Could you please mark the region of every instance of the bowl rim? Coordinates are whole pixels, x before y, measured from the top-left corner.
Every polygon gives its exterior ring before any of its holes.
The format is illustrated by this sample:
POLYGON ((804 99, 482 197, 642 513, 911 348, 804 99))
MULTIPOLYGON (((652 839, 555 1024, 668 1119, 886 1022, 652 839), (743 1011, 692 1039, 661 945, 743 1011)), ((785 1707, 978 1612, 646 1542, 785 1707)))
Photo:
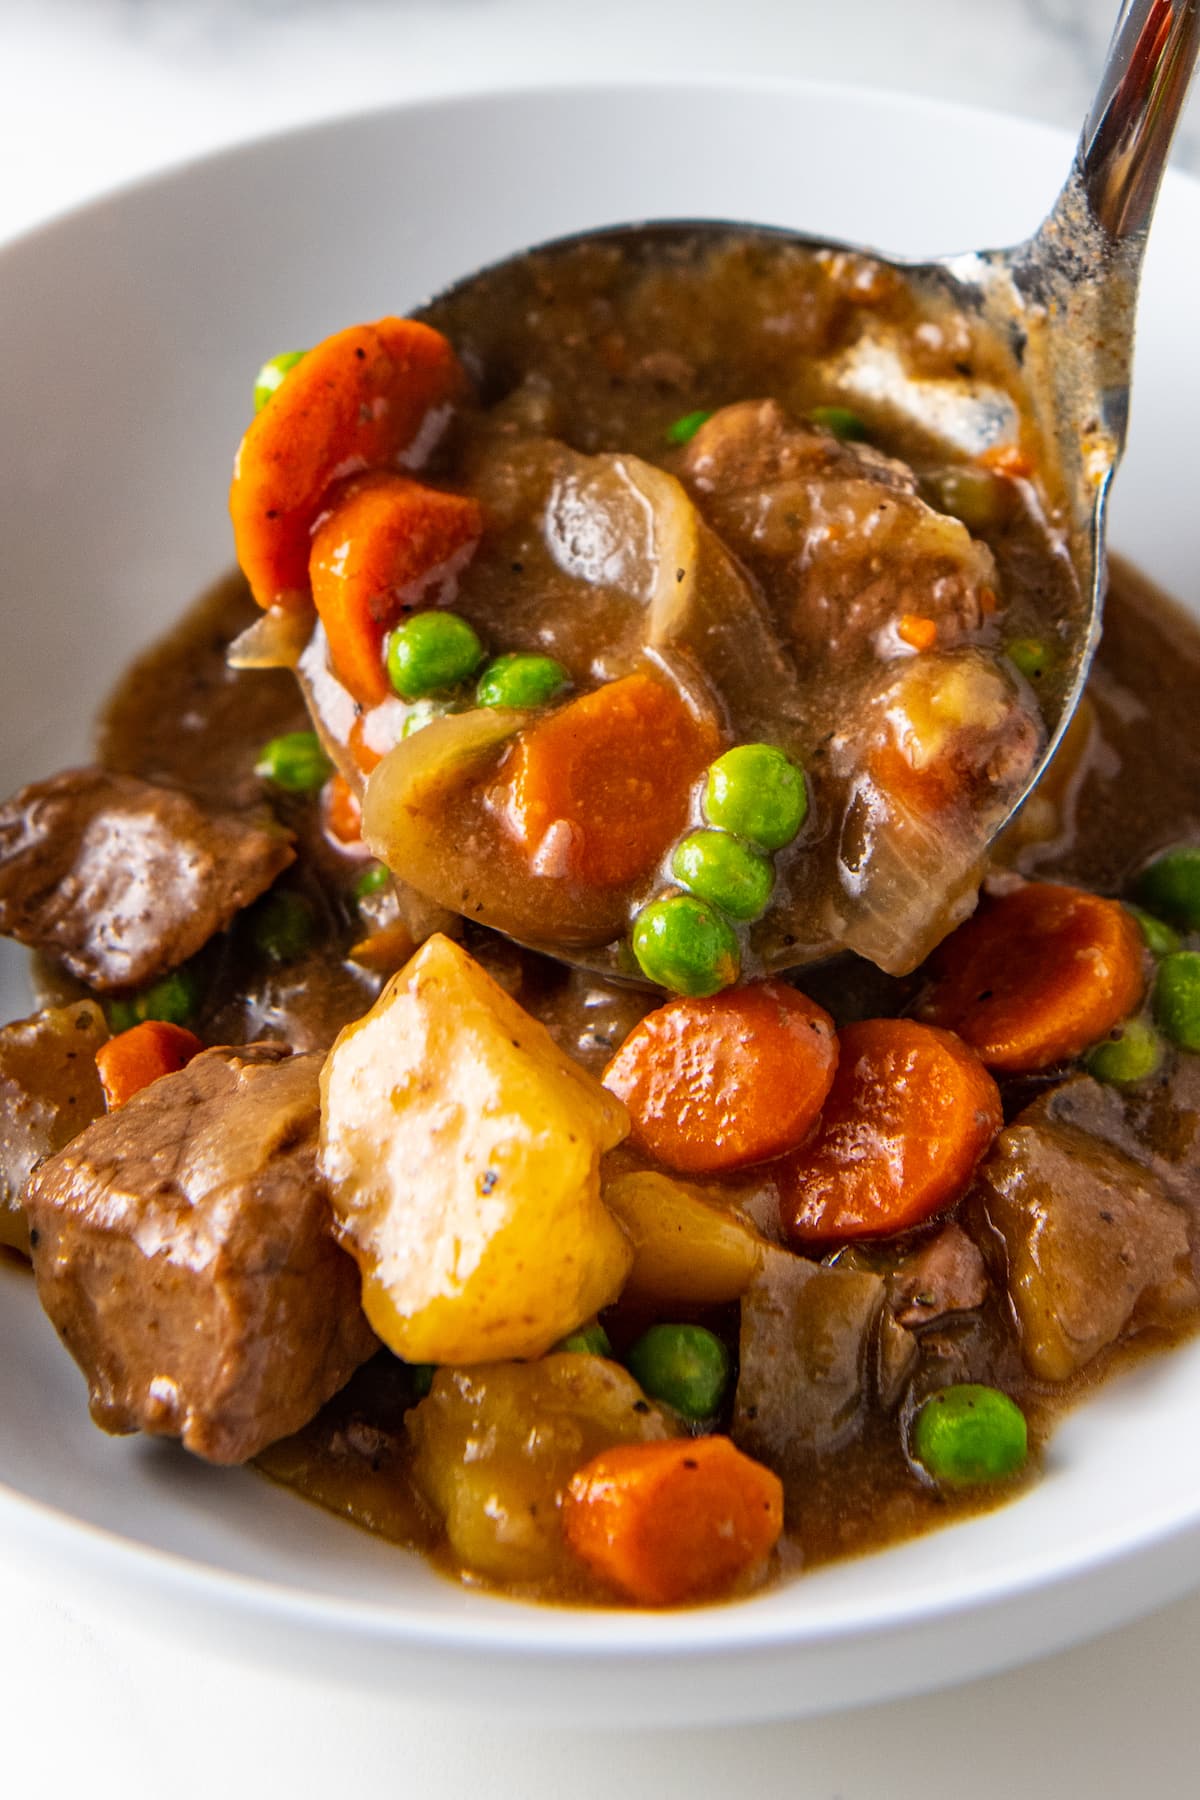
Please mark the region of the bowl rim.
MULTIPOLYGON (((1063 151, 1062 175, 1066 176, 1076 139, 1064 128, 1009 109, 978 106, 965 101, 847 81, 748 73, 723 76, 706 70, 692 75, 685 69, 653 74, 632 73, 627 77, 546 78, 450 85, 431 93, 331 113, 242 134, 221 143, 176 155, 147 171, 122 178, 81 199, 55 207, 45 215, 0 236, 0 256, 39 240, 85 216, 96 215, 135 196, 162 188, 186 176, 325 135, 335 137, 350 127, 370 127, 402 114, 406 117, 468 109, 486 101, 516 110, 548 97, 588 99, 663 91, 728 96, 733 93, 852 99, 879 109, 941 114, 948 122, 990 120, 1013 127, 1063 151)), ((1170 167, 1165 180, 1200 187, 1200 176, 1170 167)), ((955 252, 929 251, 934 258, 955 252)), ((963 245, 962 250, 980 249, 980 245, 963 245)))
MULTIPOLYGON (((770 1613, 748 1601, 667 1612, 553 1606, 489 1593, 489 1605, 460 1618, 436 1616, 404 1600, 398 1604, 325 1594, 293 1583, 245 1574, 126 1536, 10 1487, 0 1479, 0 1525, 24 1530, 32 1548, 51 1554, 56 1563, 103 1565, 117 1581, 168 1589, 176 1598, 256 1616, 277 1628, 352 1636, 368 1644, 474 1653, 500 1649, 519 1658, 541 1659, 569 1653, 577 1660, 698 1661, 787 1646, 809 1650, 855 1640, 868 1641, 1020 1602, 1036 1591, 1062 1593, 1111 1565, 1132 1563, 1154 1549, 1178 1551, 1200 1537, 1200 1498, 1144 1513, 1134 1531, 1114 1525, 1091 1534, 1083 1530, 1068 1556, 1028 1546, 1017 1570, 1009 1563, 1000 1575, 980 1567, 967 1588, 934 1583, 922 1598, 894 1597, 857 1616, 806 1600, 804 1582, 788 1583, 798 1604, 770 1613)), ((0 239, 0 260, 18 256, 146 193, 167 189, 201 171, 231 169, 252 158, 394 119, 519 108, 545 101, 683 92, 725 100, 739 96, 848 98, 897 115, 994 122, 1061 154, 1064 174, 1074 145, 1068 131, 1018 113, 871 86, 784 76, 671 73, 633 77, 479 83, 284 125, 186 155, 62 208, 0 239)), ((1173 168, 1166 182, 1200 195, 1200 179, 1173 168)), ((1122 1604, 1122 1618, 1140 1609, 1136 1600, 1122 1604)), ((1200 1584, 1200 1557, 1186 1584, 1200 1584)), ((970 1519, 945 1531, 970 1529, 970 1519)))
MULTIPOLYGON (((820 1605, 764 1614, 755 1605, 755 1594, 730 1602, 659 1611, 620 1607, 570 1607, 487 1591, 488 1606, 461 1618, 442 1618, 414 1607, 328 1595, 275 1579, 244 1574, 125 1536, 0 1483, 0 1526, 26 1524, 35 1548, 59 1564, 109 1563, 113 1579, 169 1588, 173 1598, 252 1615, 276 1629, 304 1627, 323 1635, 348 1634, 368 1645, 475 1653, 499 1649, 536 1659, 567 1652, 603 1662, 627 1657, 704 1663, 732 1652, 830 1648, 851 1641, 870 1641, 1022 1602, 1035 1593, 1066 1593, 1104 1567, 1135 1560, 1153 1550, 1180 1549, 1200 1540, 1200 1500, 1191 1512, 1166 1506, 1132 1534, 1115 1528, 1086 1537, 1067 1559, 1057 1553, 1030 1556, 1018 1575, 982 1573, 969 1589, 952 1592, 933 1586, 925 1599, 876 1602, 867 1616, 834 1616, 820 1605)), ((785 1577, 784 1585, 763 1592, 805 1594, 804 1579, 785 1577)), ((1200 1585, 1200 1559, 1178 1591, 1200 1585)), ((937 1529, 937 1536, 971 1527, 971 1518, 937 1529)), ((886 1547, 865 1553, 867 1560, 890 1555, 886 1547)), ((339 1518, 338 1528, 359 1529, 339 1518)), ((400 1556, 418 1554, 397 1546, 400 1556)))

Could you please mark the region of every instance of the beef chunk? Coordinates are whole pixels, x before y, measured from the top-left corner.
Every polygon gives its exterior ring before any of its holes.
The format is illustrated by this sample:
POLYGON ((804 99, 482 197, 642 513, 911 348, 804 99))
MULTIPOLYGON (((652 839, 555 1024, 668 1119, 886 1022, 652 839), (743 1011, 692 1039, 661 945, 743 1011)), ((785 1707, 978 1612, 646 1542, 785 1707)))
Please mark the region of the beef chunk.
POLYGON ((903 613, 917 614, 937 621, 941 648, 950 647, 983 623, 985 590, 995 591, 997 577, 991 553, 957 521, 934 511, 919 497, 911 470, 865 446, 840 444, 826 432, 790 421, 775 401, 741 403, 719 410, 690 441, 684 474, 710 523, 759 578, 805 669, 843 671, 864 657, 899 653, 902 645, 888 636, 903 613))
POLYGON ((898 461, 842 443, 824 429, 791 421, 776 401, 742 401, 716 411, 691 439, 684 460, 686 476, 702 494, 729 495, 776 487, 785 481, 825 480, 840 474, 861 473, 865 460, 882 486, 896 492, 915 493, 915 477, 898 461))
POLYGON ((88 1378, 92 1415, 107 1431, 167 1434, 215 1463, 241 1463, 272 1441, 300 1428, 378 1346, 361 1312, 358 1268, 330 1237, 327 1199, 316 1169, 320 1056, 292 1056, 280 1045, 255 1045, 242 1050, 210 1049, 97 1122, 37 1170, 26 1193, 40 1301, 88 1378))
POLYGON ((945 1226, 936 1236, 901 1260, 888 1280, 889 1299, 897 1321, 906 1326, 922 1325, 955 1313, 969 1311, 981 1306, 990 1291, 983 1256, 971 1237, 953 1222, 945 1226))
POLYGON ((378 993, 381 982, 363 970, 332 955, 326 942, 291 962, 254 968, 208 1025, 207 1035, 227 1045, 269 1040, 284 1043, 297 1052, 328 1051, 343 1027, 361 1017, 378 993))
POLYGON ((932 1393, 952 1385, 978 1383, 995 1386, 1006 1392, 1018 1392, 1028 1378, 1023 1358, 1015 1340, 1010 1316, 999 1296, 993 1294, 980 1310, 945 1315, 939 1323, 921 1332, 918 1339, 920 1359, 912 1381, 911 1394, 916 1405, 932 1393))
POLYGON ((1064 1381, 1129 1329, 1168 1322, 1198 1298, 1190 1267, 1186 1214, 1168 1198, 1159 1179, 1119 1151, 1070 1124, 1050 1119, 1041 1101, 1002 1133, 979 1171, 973 1202, 1005 1271, 1026 1365, 1037 1377, 1064 1381))
POLYGON ((876 1374, 877 1399, 884 1409, 889 1410, 897 1405, 919 1361, 920 1349, 917 1338, 885 1307, 879 1317, 876 1374))
POLYGON ((801 1471, 814 1456, 840 1449, 858 1435, 875 1376, 884 1372, 890 1384, 897 1379, 897 1343, 879 1346, 877 1328, 884 1306, 884 1284, 878 1276, 865 1271, 822 1266, 782 1250, 766 1253, 759 1275, 741 1302, 740 1365, 731 1435, 741 1448, 787 1477, 801 1471))
POLYGON ((95 1052, 109 1037, 104 1017, 96 1003, 84 1000, 71 1005, 50 1008, 0 1029, 0 1243, 24 1251, 29 1244, 22 1197, 29 1175, 43 1159, 62 1148, 105 1109, 104 1096, 95 1062, 95 1052))
POLYGON ((98 990, 141 986, 185 961, 271 884, 293 858, 290 835, 259 818, 204 810, 183 793, 95 768, 68 771, 23 789, 0 809, 0 932, 58 958, 72 974, 98 990))
POLYGON ((1200 1058, 1186 1054, 1176 1057, 1161 1077, 1123 1090, 1080 1075, 1058 1086, 1040 1100, 1036 1110, 1048 1119, 1077 1126, 1150 1170, 1162 1183, 1169 1196, 1187 1208, 1192 1217, 1193 1255, 1200 1263, 1200 1058))

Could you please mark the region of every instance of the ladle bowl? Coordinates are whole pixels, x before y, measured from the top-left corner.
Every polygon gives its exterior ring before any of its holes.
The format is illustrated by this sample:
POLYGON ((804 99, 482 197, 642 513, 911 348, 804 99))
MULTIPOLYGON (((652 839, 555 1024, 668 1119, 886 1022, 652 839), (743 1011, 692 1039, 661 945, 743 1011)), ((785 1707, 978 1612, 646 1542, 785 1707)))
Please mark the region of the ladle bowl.
MULTIPOLYGON (((980 837, 998 836, 1038 782, 1061 742, 1082 694, 1100 632, 1105 584, 1105 531, 1110 486, 1123 451, 1129 415, 1136 305, 1141 268, 1160 181, 1200 48, 1200 0, 1131 0, 1121 13, 1095 99, 1085 122, 1069 174, 1045 221, 1031 237, 1008 249, 971 251, 927 261, 882 258, 872 249, 862 253, 900 272, 919 303, 962 314, 1009 355, 1021 381, 1022 403, 1046 452, 1042 473, 1054 494, 1058 529, 1075 573, 1079 598, 1068 621, 1055 691, 1044 698, 1045 745, 1006 811, 989 816, 980 837)), ((577 234, 522 252, 453 283, 423 309, 435 320, 502 289, 535 256, 543 266, 600 242, 618 247, 631 264, 677 248, 700 254, 732 236, 789 242, 807 250, 862 251, 860 247, 766 227, 708 221, 648 221, 577 234)), ((912 379, 884 354, 860 358, 845 401, 887 399, 966 458, 995 449, 1014 437, 1018 423, 1010 396, 966 380, 956 395, 912 379), (922 417, 922 407, 938 406, 936 422, 922 417)), ((637 974, 619 948, 582 949, 524 941, 608 976, 637 974)), ((828 945, 816 942, 791 954, 772 942, 765 965, 776 968, 828 956, 828 945)))

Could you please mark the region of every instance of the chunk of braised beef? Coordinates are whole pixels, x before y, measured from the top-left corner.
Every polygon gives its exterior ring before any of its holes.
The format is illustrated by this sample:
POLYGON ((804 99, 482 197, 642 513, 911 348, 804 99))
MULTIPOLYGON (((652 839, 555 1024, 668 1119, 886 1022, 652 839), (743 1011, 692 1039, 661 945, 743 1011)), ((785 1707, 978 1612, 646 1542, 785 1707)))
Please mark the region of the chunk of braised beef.
POLYGON ((106 1108, 94 1054, 109 1036, 102 1010, 93 1001, 81 1000, 73 1004, 49 1008, 0 1029, 0 1243, 22 1251, 29 1247, 23 1200, 27 1179, 40 1162, 62 1148, 106 1108))
POLYGON ((823 1266, 781 1250, 768 1253, 752 1286, 742 1299, 738 1378, 731 1434, 740 1447, 787 1478, 803 1471, 813 1458, 841 1449, 858 1436, 881 1374, 897 1392, 904 1373, 899 1340, 892 1339, 880 1351, 879 1326, 885 1303, 884 1281, 869 1271, 823 1266))
POLYGON ((1200 1259, 1200 1057, 1186 1054, 1174 1058, 1160 1077, 1124 1089, 1080 1075, 1059 1085, 1040 1102, 1048 1119, 1080 1128, 1150 1170, 1162 1183, 1170 1197, 1187 1208, 1191 1219, 1194 1257, 1200 1259))
POLYGON ((940 648, 949 648, 977 630, 994 601, 997 579, 992 553, 957 521, 933 510, 918 495, 912 470, 866 445, 842 444, 825 431, 791 420, 774 401, 748 401, 721 409, 694 435, 685 458, 684 473, 706 518, 758 578, 804 669, 845 670, 877 654, 901 654, 904 645, 890 636, 903 614, 934 621, 940 648))
POLYGON ((885 1306, 879 1318, 876 1366, 876 1395, 881 1406, 887 1411, 898 1404, 919 1360, 920 1346, 916 1336, 885 1306))
POLYGON ((382 984, 377 977, 338 957, 328 943, 284 965, 260 964, 250 970, 207 1025, 207 1034, 227 1044, 267 1041, 285 1043, 298 1052, 328 1051, 341 1030, 367 1010, 382 984))
POLYGON ((1051 1116, 1047 1101, 1042 1099, 1002 1133, 979 1171, 971 1204, 983 1242, 1004 1276, 1026 1366, 1038 1378, 1063 1382, 1124 1335, 1148 1326, 1168 1325, 1198 1299, 1190 1262, 1187 1214, 1168 1197, 1159 1178, 1123 1153, 1074 1125, 1051 1116))
POLYGON ((0 932, 55 957, 75 976, 99 991, 144 985, 184 962, 274 881, 293 859, 291 836, 260 816, 204 810, 184 793, 90 767, 67 771, 21 790, 0 809, 0 932))
MULTIPOLYGON (((686 477, 701 493, 717 495, 759 489, 797 478, 820 478, 859 466, 856 454, 825 430, 791 422, 781 406, 773 400, 739 402, 722 408, 705 421, 689 442, 683 462, 686 477)), ((884 485, 915 493, 915 477, 898 462, 881 458, 884 485)))
POLYGON ((26 1189, 34 1268, 42 1304, 88 1379, 92 1416, 105 1430, 180 1437, 187 1448, 216 1463, 241 1463, 276 1439, 300 1429, 378 1346, 361 1312, 358 1268, 333 1240, 327 1197, 316 1168, 320 1056, 292 1056, 283 1046, 254 1045, 241 1050, 211 1049, 96 1122, 37 1170, 26 1189))
POLYGON ((917 1334, 919 1361, 911 1382, 911 1396, 917 1404, 930 1393, 949 1386, 979 1383, 1017 1394, 1029 1379, 1014 1331, 1005 1298, 994 1290, 981 1308, 968 1312, 950 1313, 917 1334))
POLYGON ((929 1324, 950 1314, 972 1311, 982 1305, 990 1289, 983 1257, 977 1245, 960 1226, 952 1222, 901 1260, 888 1278, 888 1299, 897 1322, 909 1327, 929 1324))

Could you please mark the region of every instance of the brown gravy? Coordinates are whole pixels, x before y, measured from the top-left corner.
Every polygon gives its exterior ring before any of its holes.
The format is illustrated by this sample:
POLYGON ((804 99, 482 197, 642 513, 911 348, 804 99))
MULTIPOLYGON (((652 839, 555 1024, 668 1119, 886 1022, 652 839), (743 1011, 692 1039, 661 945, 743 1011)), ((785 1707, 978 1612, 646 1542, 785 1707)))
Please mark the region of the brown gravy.
MULTIPOLYGON (((1200 630, 1183 612, 1122 560, 1114 558, 1105 635, 1089 688, 1090 713, 1068 779, 1060 782, 1038 840, 1013 839, 1011 855, 1024 871, 1117 891, 1146 858, 1167 844, 1200 832, 1200 746, 1193 723, 1200 694, 1200 630)), ((253 615, 243 584, 236 576, 211 591, 169 636, 132 667, 104 711, 99 730, 99 755, 112 766, 214 795, 247 792, 258 747, 267 736, 306 724, 293 681, 285 675, 235 674, 224 665, 224 648, 253 615), (162 723, 175 717, 187 720, 187 736, 162 723)), ((303 1431, 259 1456, 259 1469, 312 1501, 397 1544, 429 1554, 448 1574, 480 1582, 455 1565, 412 1479, 403 1413, 419 1398, 410 1371, 384 1351, 303 1431)), ((893 1418, 875 1415, 861 1441, 821 1462, 788 1495, 789 1536, 775 1562, 787 1571, 881 1548, 1013 1497, 1014 1488, 946 1496, 921 1483, 905 1459, 893 1418)), ((1037 1457, 1061 1413, 1114 1373, 1195 1329, 1189 1316, 1174 1334, 1156 1329, 1103 1353, 1067 1384, 1038 1383, 1024 1369, 1011 1323, 995 1296, 984 1308, 924 1337, 915 1393, 950 1380, 987 1380, 1006 1388, 1027 1413, 1034 1451, 1026 1481, 1036 1480, 1037 1457)), ((370 999, 359 976, 347 987, 341 958, 355 929, 348 887, 361 866, 329 849, 312 802, 302 801, 290 813, 311 861, 307 876, 326 894, 326 933, 317 951, 293 979, 287 1005, 273 1022, 253 1016, 256 1033, 323 1043, 370 999)), ((602 984, 492 939, 477 946, 571 1052, 597 1071, 651 1002, 641 991, 602 984)), ((805 977, 804 985, 843 1020, 901 1006, 909 986, 845 957, 805 977)), ((1168 1062, 1143 1099, 1138 1125, 1151 1141, 1179 1128, 1180 1108, 1200 1101, 1193 1078, 1177 1089, 1177 1060, 1168 1062)), ((594 1606, 606 1598, 581 1576, 510 1589, 523 1597, 594 1606)), ((204 1030, 238 1028, 240 1015, 227 997, 239 974, 230 966, 219 971, 204 1030)), ((646 1321, 619 1307, 605 1320, 618 1353, 646 1321)), ((736 1309, 693 1315, 736 1343, 736 1309)), ((1010 1113, 1030 1098, 1030 1084, 1017 1080, 1006 1096, 1010 1113)), ((894 1246, 885 1245, 880 1262, 894 1261, 894 1246)))

